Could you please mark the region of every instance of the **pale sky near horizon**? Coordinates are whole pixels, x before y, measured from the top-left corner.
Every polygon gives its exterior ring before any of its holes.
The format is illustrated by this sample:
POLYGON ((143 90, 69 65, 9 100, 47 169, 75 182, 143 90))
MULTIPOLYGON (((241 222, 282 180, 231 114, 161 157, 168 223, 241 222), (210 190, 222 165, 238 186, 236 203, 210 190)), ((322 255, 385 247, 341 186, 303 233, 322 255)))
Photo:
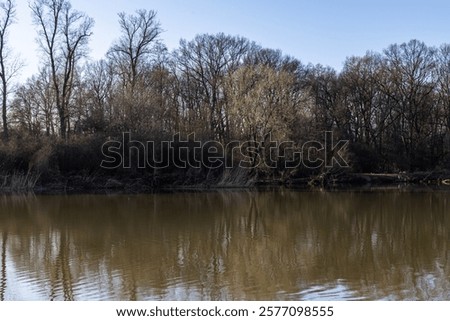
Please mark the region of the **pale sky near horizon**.
MULTIPOLYGON (((340 70, 347 56, 362 55, 368 50, 380 52, 390 44, 406 42, 412 39, 418 39, 430 46, 438 46, 444 43, 450 43, 450 1, 440 0, 419 1, 413 0, 380 0, 376 1, 350 0, 288 0, 282 1, 230 0, 226 1, 208 0, 71 0, 73 8, 84 12, 95 19, 94 33, 90 42, 90 55, 93 60, 101 59, 119 33, 117 13, 122 11, 131 13, 138 9, 155 9, 164 32, 161 37, 169 50, 176 49, 181 38, 192 39, 196 34, 223 32, 227 34, 243 36, 265 47, 282 50, 286 54, 296 57, 304 63, 323 64, 340 70)), ((39 63, 36 39, 36 30, 32 23, 28 0, 17 0, 17 24, 13 25, 9 37, 9 43, 13 50, 25 60, 26 66, 22 71, 20 79, 24 79, 37 72, 39 63)))

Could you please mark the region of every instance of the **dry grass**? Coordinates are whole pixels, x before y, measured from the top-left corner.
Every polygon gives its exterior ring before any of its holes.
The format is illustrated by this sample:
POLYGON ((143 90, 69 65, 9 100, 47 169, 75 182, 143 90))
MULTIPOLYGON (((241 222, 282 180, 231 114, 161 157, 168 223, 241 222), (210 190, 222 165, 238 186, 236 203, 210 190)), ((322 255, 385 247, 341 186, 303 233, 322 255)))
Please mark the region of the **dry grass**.
POLYGON ((36 185, 39 178, 39 174, 29 173, 22 173, 14 172, 13 174, 0 176, 0 191, 5 192, 21 192, 32 191, 36 185))
POLYGON ((220 187, 251 186, 255 183, 255 179, 251 174, 251 170, 239 167, 231 169, 225 169, 217 185, 220 187))

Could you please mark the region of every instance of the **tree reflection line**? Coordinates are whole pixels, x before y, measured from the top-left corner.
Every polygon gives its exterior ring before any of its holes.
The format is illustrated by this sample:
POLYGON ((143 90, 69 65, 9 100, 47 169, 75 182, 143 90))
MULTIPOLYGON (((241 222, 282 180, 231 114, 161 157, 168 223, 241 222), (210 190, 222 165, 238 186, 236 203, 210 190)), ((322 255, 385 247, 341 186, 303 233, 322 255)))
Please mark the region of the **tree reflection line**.
POLYGON ((6 287, 6 280, 7 282, 6 273, 6 249, 7 237, 7 233, 3 232, 5 233, 2 233, 2 242, 1 263, 1 271, 0 292, 0 301, 4 301, 5 297, 6 287))

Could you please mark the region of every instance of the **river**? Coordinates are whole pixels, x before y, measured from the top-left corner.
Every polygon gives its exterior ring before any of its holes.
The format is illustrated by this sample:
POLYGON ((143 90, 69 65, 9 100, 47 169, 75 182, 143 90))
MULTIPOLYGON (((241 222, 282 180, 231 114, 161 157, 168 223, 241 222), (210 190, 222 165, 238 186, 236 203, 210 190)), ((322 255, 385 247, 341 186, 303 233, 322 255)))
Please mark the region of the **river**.
POLYGON ((162 193, 143 195, 0 195, 0 241, 1 247, 0 300, 349 300, 450 300, 450 192, 421 190, 333 191, 301 191, 278 189, 262 191, 230 191, 162 193))

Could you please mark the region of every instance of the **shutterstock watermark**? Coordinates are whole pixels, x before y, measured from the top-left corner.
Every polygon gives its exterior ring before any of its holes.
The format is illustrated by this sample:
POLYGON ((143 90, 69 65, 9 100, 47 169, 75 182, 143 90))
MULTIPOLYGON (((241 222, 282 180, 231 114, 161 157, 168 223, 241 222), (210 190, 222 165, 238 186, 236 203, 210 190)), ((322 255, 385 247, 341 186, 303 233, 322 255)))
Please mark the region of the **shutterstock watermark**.
POLYGON ((315 140, 307 141, 301 144, 293 141, 280 141, 272 140, 271 136, 262 141, 251 140, 245 141, 234 140, 224 144, 217 141, 199 141, 193 133, 182 138, 180 134, 174 134, 171 140, 155 141, 143 141, 133 140, 130 132, 123 132, 121 140, 109 140, 102 145, 103 159, 100 166, 105 169, 128 168, 147 168, 162 169, 170 167, 183 168, 233 168, 237 167, 248 168, 255 168, 263 165, 269 168, 296 168, 301 166, 312 169, 323 167, 349 167, 344 155, 349 141, 344 140, 334 141, 332 132, 324 132, 323 141, 315 140))

